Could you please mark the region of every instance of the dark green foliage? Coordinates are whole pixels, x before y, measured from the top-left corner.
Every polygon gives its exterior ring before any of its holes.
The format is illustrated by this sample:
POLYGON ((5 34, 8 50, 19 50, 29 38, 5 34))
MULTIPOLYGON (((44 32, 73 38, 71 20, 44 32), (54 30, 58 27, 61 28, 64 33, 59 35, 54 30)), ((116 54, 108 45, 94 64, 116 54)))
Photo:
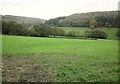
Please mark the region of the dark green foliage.
POLYGON ((34 27, 35 33, 36 31, 37 36, 47 36, 51 35, 55 37, 56 36, 61 36, 65 35, 65 31, 63 29, 55 27, 56 28, 52 28, 48 25, 44 24, 39 24, 41 25, 35 25, 34 27))
POLYGON ((118 29, 117 33, 116 31, 116 35, 120 40, 120 29, 118 29))
POLYGON ((34 31, 36 30, 30 29, 28 30, 26 30, 25 34, 28 36, 38 36, 35 34, 38 34, 34 31))
POLYGON ((90 21, 92 21, 94 18, 97 22, 97 26, 100 27, 118 27, 118 11, 108 11, 108 12, 107 11, 103 12, 95 12, 85 13, 77 14, 79 13, 75 14, 65 17, 60 17, 48 20, 48 21, 45 22, 48 24, 54 26, 58 26, 62 27, 60 26, 65 27, 89 27, 90 21))
POLYGON ((84 36, 83 34, 84 38, 88 38, 88 36, 91 32, 92 31, 87 31, 89 30, 85 31, 84 36))
POLYGON ((58 36, 64 36, 65 34, 65 30, 60 28, 58 28, 54 27, 56 28, 51 28, 51 35, 55 36, 53 37, 58 36))
MULTIPOLYGON (((18 24, 17 22, 11 21, 2 21, 2 34, 11 35, 18 35, 27 36, 31 36, 46 37, 54 37, 58 36, 59 37, 64 37, 62 36, 66 37, 67 36, 72 37, 83 38, 83 35, 85 39, 86 38, 106 38, 107 36, 107 34, 103 33, 101 29, 102 34, 99 32, 95 33, 95 31, 91 32, 92 31, 86 31, 84 35, 84 31, 83 33, 84 28, 82 31, 81 28, 79 33, 78 31, 80 30, 75 31, 75 27, 74 29, 69 31, 65 30, 65 27, 64 29, 60 27, 59 28, 55 27, 51 27, 50 25, 44 24, 32 25, 18 24), (67 34, 65 33, 68 32, 67 34)), ((116 31, 114 34, 115 36, 116 31)), ((90 29, 91 28, 87 29, 90 30, 90 29)))
POLYGON ((97 38, 102 39, 106 39, 108 35, 105 33, 106 32, 95 30, 97 31, 92 31, 88 33, 85 34, 85 37, 90 38, 97 38))
POLYGON ((60 26, 58 27, 64 26, 64 23, 61 23, 62 21, 65 17, 59 17, 57 18, 48 20, 47 22, 46 20, 46 23, 52 26, 60 26))
POLYGON ((33 36, 46 37, 47 36, 48 37, 50 35, 55 36, 53 37, 58 36, 64 36, 65 34, 65 33, 64 29, 58 28, 57 27, 53 28, 50 26, 46 24, 31 25, 19 24, 18 23, 14 21, 10 21, 6 22, 7 21, 2 21, 2 31, 3 29, 2 33, 4 34, 11 35, 18 35, 29 36, 33 36))
POLYGON ((75 31, 69 31, 67 35, 68 36, 74 37, 78 37, 80 35, 79 32, 75 31))
POLYGON ((18 24, 17 22, 13 21, 5 22, 7 21, 2 21, 2 32, 3 34, 16 35, 22 35, 24 31, 24 28, 22 24, 18 24))
POLYGON ((8 28, 8 23, 4 21, 2 21, 2 33, 5 34, 9 34, 10 30, 9 26, 8 28))
POLYGON ((57 35, 60 36, 64 36, 65 34, 65 33, 64 29, 58 28, 56 28, 57 32, 57 35))
POLYGON ((42 37, 46 36, 49 36, 51 33, 51 27, 49 25, 43 24, 39 24, 41 25, 34 25, 34 27, 33 27, 38 37, 39 36, 44 36, 42 37))
POLYGON ((96 19, 98 23, 98 26, 101 27, 118 27, 117 23, 118 25, 118 18, 117 20, 118 16, 113 14, 114 15, 107 15, 101 16, 97 16, 96 19))

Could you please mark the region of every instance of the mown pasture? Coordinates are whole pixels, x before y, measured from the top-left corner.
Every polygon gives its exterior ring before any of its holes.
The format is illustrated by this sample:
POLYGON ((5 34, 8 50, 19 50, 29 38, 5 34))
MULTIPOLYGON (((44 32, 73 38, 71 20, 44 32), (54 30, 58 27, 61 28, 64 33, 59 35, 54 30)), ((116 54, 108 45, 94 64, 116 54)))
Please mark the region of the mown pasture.
POLYGON ((22 81, 43 82, 47 81, 56 82, 81 82, 85 81, 90 82, 109 82, 118 81, 118 41, 116 40, 108 40, 102 39, 94 40, 76 39, 56 38, 49 38, 20 36, 7 36, 3 35, 2 38, 2 53, 3 69, 2 78, 3 76, 3 81, 22 81))

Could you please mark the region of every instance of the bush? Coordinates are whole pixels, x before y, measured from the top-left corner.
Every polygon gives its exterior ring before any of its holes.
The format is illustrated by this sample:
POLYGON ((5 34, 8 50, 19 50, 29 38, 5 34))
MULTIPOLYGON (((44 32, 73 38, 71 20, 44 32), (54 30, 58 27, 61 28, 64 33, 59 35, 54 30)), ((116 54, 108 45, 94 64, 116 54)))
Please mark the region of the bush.
POLYGON ((88 34, 92 32, 91 31, 87 31, 89 30, 85 31, 84 36, 83 34, 84 38, 88 38, 88 34))
POLYGON ((88 38, 97 38, 102 39, 106 39, 108 35, 105 33, 106 32, 95 30, 97 31, 92 31, 88 33, 87 33, 84 35, 88 38))
POLYGON ((40 25, 35 25, 33 26, 34 30, 35 31, 37 36, 45 37, 50 35, 51 33, 51 27, 49 25, 43 24, 38 24, 40 25))
POLYGON ((116 34, 117 37, 120 37, 120 29, 119 29, 116 34))
POLYGON ((76 37, 80 36, 80 33, 75 31, 69 31, 67 34, 67 36, 74 37, 76 37))

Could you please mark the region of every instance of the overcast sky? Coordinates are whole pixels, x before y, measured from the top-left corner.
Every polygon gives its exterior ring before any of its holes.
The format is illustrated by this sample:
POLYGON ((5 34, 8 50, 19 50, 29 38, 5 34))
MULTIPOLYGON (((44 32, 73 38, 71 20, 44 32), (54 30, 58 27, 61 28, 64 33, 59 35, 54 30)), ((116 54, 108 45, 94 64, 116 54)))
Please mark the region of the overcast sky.
POLYGON ((20 16, 35 17, 43 19, 48 19, 57 17, 61 16, 65 16, 70 15, 76 13, 94 12, 97 11, 107 11, 118 10, 118 1, 120 0, 0 0, 0 14, 5 15, 15 15, 20 16))

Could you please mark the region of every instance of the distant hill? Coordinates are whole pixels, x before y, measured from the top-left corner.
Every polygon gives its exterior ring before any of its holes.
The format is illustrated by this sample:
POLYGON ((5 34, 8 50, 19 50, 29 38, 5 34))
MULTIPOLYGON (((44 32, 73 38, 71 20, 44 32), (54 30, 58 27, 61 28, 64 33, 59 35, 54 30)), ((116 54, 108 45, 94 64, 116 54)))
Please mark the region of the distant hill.
POLYGON ((2 15, 2 20, 9 21, 16 21, 18 23, 30 24, 34 24, 45 23, 45 20, 43 19, 34 18, 28 17, 17 16, 9 15, 2 15))
POLYGON ((82 13, 78 13, 65 17, 60 17, 48 20, 47 22, 46 20, 46 23, 54 26, 73 26, 73 27, 77 26, 81 27, 79 26, 89 26, 90 21, 94 19, 98 22, 98 26, 102 26, 113 27, 117 26, 118 11, 104 11, 102 12, 94 12, 82 13))
POLYGON ((28 17, 17 16, 9 15, 2 15, 2 19, 6 21, 16 21, 18 23, 33 24, 46 23, 53 26, 66 27, 87 27, 91 25, 89 25, 91 20, 96 20, 98 24, 97 26, 100 27, 118 27, 118 11, 103 11, 101 12, 96 12, 80 13, 76 13, 69 16, 61 17, 59 17, 48 20, 41 19, 28 17))

